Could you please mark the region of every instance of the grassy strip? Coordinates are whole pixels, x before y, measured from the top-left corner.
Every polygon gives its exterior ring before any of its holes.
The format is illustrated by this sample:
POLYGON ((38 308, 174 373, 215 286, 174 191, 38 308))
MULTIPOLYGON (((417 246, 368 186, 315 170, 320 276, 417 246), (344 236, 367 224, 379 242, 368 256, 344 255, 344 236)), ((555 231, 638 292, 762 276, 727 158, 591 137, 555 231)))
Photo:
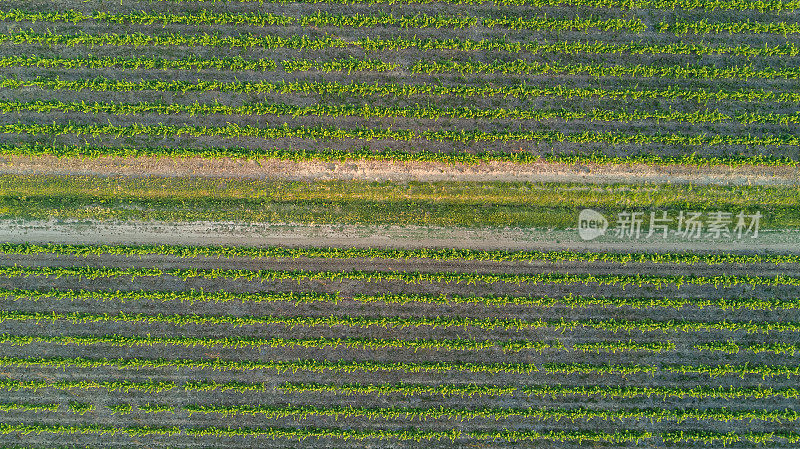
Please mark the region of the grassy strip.
MULTIPOLYGON (((573 204, 554 206, 499 204, 472 205, 435 199, 419 201, 409 200, 319 200, 291 200, 248 198, 217 199, 197 192, 193 198, 182 200, 176 197, 157 199, 95 196, 65 193, 60 195, 0 195, 0 219, 88 221, 126 220, 152 222, 223 222, 271 224, 291 228, 296 225, 411 226, 442 228, 490 229, 519 228, 526 232, 575 229, 580 208, 573 204)), ((724 204, 704 203, 695 208, 680 208, 675 203, 655 210, 641 205, 622 210, 617 208, 625 206, 619 202, 611 209, 595 208, 612 222, 622 213, 636 213, 641 225, 639 237, 644 243, 661 240, 661 231, 657 230, 649 238, 647 228, 652 213, 659 220, 663 212, 671 222, 670 233, 676 233, 679 211, 690 211, 701 216, 702 229, 687 233, 673 236, 686 243, 693 238, 717 242, 749 241, 755 234, 748 227, 756 211, 761 214, 759 234, 800 227, 800 209, 790 205, 757 204, 740 207, 735 200, 724 204), (722 225, 729 233, 716 235, 709 230, 711 215, 718 212, 729 217, 728 225, 722 225), (739 227, 739 213, 743 218, 739 227)), ((627 234, 617 239, 621 242, 635 240, 627 234)), ((566 239, 577 238, 577 232, 564 234, 566 239)))
MULTIPOLYGON (((577 211, 565 208, 533 207, 516 207, 512 205, 488 205, 480 208, 467 204, 436 203, 439 200, 423 201, 407 201, 321 200, 281 200, 249 198, 223 200, 202 196, 199 191, 194 198, 183 200, 177 198, 149 199, 102 198, 71 194, 48 196, 0 196, 0 217, 11 219, 46 220, 54 219, 73 220, 121 220, 170 222, 227 221, 242 223, 306 224, 390 225, 403 226, 408 225, 446 227, 493 227, 516 226, 527 228, 567 228, 576 223, 577 211)), ((761 220, 762 228, 777 228, 792 225, 796 220, 800 225, 800 216, 797 209, 786 207, 769 209, 763 207, 760 212, 771 219, 761 220)), ((732 216, 738 214, 741 209, 730 209, 732 216)), ((674 217, 678 212, 671 211, 674 217)))
POLYGON ((245 180, 214 178, 54 176, 32 175, 2 175, 0 179, 0 216, 25 218, 152 219, 171 221, 202 220, 227 220, 256 222, 384 224, 399 223, 442 226, 507 226, 558 228, 575 227, 579 209, 590 208, 612 215, 626 205, 632 205, 622 210, 642 212, 643 229, 652 215, 666 210, 676 224, 677 211, 728 211, 732 213, 730 228, 736 224, 735 215, 740 211, 758 210, 762 213, 761 228, 786 228, 800 225, 800 196, 794 186, 745 186, 629 184, 598 185, 573 183, 477 182, 412 182, 320 181, 311 183, 287 181, 245 180))

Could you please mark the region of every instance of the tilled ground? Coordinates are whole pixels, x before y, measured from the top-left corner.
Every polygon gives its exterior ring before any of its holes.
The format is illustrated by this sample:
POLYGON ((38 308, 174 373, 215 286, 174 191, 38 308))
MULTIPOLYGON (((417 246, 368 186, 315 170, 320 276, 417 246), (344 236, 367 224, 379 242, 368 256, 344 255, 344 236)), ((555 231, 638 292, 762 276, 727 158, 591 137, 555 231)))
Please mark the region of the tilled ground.
MULTIPOLYGON (((800 344, 797 331, 754 333, 722 331, 613 331, 582 328, 484 329, 477 327, 314 326, 195 324, 124 321, 76 322, 61 319, 32 321, 6 320, 0 324, 2 334, 37 336, 97 336, 108 335, 166 337, 319 338, 526 340, 563 344, 563 349, 504 351, 497 349, 468 350, 343 347, 253 346, 237 348, 160 344, 120 347, 102 343, 81 346, 40 343, 5 346, 4 355, 34 363, 29 366, 15 366, 5 358, 2 380, 44 381, 93 380, 162 381, 176 384, 172 389, 159 393, 54 388, 3 390, 7 403, 60 403, 59 412, 8 411, 3 422, 71 426, 176 426, 185 432, 171 436, 28 434, 20 440, 29 445, 77 444, 140 447, 251 447, 267 443, 272 447, 297 447, 297 440, 283 438, 190 436, 185 429, 203 427, 380 429, 399 431, 411 427, 425 431, 458 429, 463 432, 510 430, 613 432, 628 430, 657 434, 679 430, 699 430, 722 433, 793 431, 794 422, 688 420, 679 424, 674 419, 593 419, 475 418, 462 421, 458 418, 362 417, 270 417, 264 414, 227 416, 189 412, 183 408, 192 405, 311 406, 317 407, 346 406, 385 409, 391 407, 475 409, 488 408, 625 410, 630 409, 713 409, 782 411, 795 409, 796 398, 777 396, 744 399, 574 396, 529 396, 520 389, 532 385, 672 387, 688 389, 700 387, 792 389, 796 384, 795 375, 682 374, 670 372, 670 365, 761 365, 793 367, 796 357, 768 352, 728 354, 694 349, 694 344, 734 341, 742 347, 756 343, 800 344), (220 371, 200 368, 51 367, 37 364, 41 358, 74 361, 76 357, 94 360, 164 359, 168 360, 287 361, 406 363, 408 367, 377 371, 238 369, 220 371), (448 385, 498 385, 516 388, 509 394, 469 397, 429 394, 343 394, 315 392, 290 393, 274 388, 286 382, 448 385), (656 353, 646 351, 584 352, 573 349, 573 345, 600 341, 674 343, 674 349, 656 353), (550 364, 582 364, 656 367, 654 373, 552 373, 550 364), (265 383, 264 392, 185 391, 186 381, 265 383), (530 367, 530 372, 476 372, 495 363, 530 367), (136 409, 149 403, 173 406, 174 412, 145 413, 136 409), (411 367, 440 362, 454 364, 442 371, 408 371, 411 367), (70 400, 92 404, 95 409, 79 415, 67 409, 70 400), (123 403, 134 406, 129 414, 114 413, 108 407, 123 403)), ((4 311, 103 314, 246 316, 470 317, 533 320, 586 319, 798 322, 798 311, 721 310, 717 308, 672 308, 487 306, 478 304, 366 303, 349 300, 352 294, 409 293, 507 294, 557 296, 567 294, 633 297, 796 297, 797 287, 765 288, 668 287, 660 289, 587 285, 524 285, 373 282, 204 280, 169 278, 104 279, 48 278, 35 276, 3 278, 0 287, 33 289, 154 290, 298 291, 341 292, 341 303, 178 302, 47 299, 8 298, 1 301, 4 311)), ((181 259, 166 257, 125 258, 120 256, 62 257, 5 255, 3 265, 37 266, 176 267, 347 271, 357 269, 382 271, 538 273, 551 272, 637 274, 679 274, 796 275, 794 266, 746 265, 697 266, 658 264, 517 263, 291 259, 181 259)), ((507 441, 479 441, 466 437, 425 443, 443 447, 507 447, 507 441)), ((332 437, 304 439, 303 446, 363 447, 364 443, 332 437)), ((371 442, 369 447, 414 447, 417 443, 390 439, 371 442)), ((0 440, 12 442, 13 432, 0 440)), ((572 447, 573 443, 557 443, 558 447, 572 447)))

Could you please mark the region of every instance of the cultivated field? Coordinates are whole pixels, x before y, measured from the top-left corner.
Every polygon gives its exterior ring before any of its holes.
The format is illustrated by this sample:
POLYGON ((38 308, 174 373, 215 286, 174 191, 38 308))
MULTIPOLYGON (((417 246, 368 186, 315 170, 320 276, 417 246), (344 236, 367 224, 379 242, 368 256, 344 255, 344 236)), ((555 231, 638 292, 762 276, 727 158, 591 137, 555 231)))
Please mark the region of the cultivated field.
POLYGON ((796 166, 798 159, 798 26, 795 1, 642 0, 632 1, 558 0, 471 1, 304 1, 300 2, 165 0, 23 2, 3 1, 0 41, 2 150, 6 155, 179 156, 279 158, 300 161, 340 158, 474 163, 482 161, 596 163, 641 162, 694 165, 736 163, 796 166))
POLYGON ((800 0, 56 0, 2 0, 0 12, 0 449, 429 448, 797 447, 800 442, 800 83, 800 0))
POLYGON ((800 270, 797 256, 768 256, 444 251, 196 248, 186 247, 99 247, 4 245, 0 285, 2 301, 2 440, 7 446, 54 447, 68 443, 80 447, 419 447, 502 447, 540 443, 546 446, 607 445, 749 447, 757 443, 792 448, 800 439, 797 429, 800 270))

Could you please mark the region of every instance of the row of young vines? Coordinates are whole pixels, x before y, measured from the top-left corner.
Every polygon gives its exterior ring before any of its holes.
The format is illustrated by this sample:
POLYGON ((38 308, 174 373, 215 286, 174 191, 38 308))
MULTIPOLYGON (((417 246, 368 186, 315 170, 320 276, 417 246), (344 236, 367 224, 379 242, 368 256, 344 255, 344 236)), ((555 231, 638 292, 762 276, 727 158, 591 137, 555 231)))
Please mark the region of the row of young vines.
MULTIPOLYGON (((65 22, 75 24, 90 21, 98 23, 122 24, 203 25, 225 25, 271 27, 379 27, 397 27, 407 29, 440 28, 472 28, 477 26, 515 30, 559 31, 582 31, 593 30, 617 32, 640 33, 647 31, 648 27, 641 19, 607 18, 590 14, 586 17, 562 18, 539 15, 528 17, 503 16, 497 17, 482 17, 463 15, 427 14, 403 15, 381 12, 377 14, 334 14, 319 10, 314 13, 298 16, 258 12, 231 13, 227 12, 215 12, 205 9, 196 12, 179 14, 141 11, 124 14, 117 14, 106 11, 83 12, 72 9, 58 12, 38 12, 13 9, 0 13, 0 20, 20 22, 65 22)), ((784 35, 800 33, 800 24, 780 21, 757 21, 709 22, 705 20, 689 21, 659 22, 652 27, 652 31, 677 35, 698 34, 775 34, 784 35)))
POLYGON ((263 392, 278 392, 287 394, 302 393, 321 393, 344 396, 361 395, 390 396, 470 397, 501 397, 517 395, 558 398, 563 397, 613 399, 638 398, 713 399, 730 401, 748 399, 800 399, 800 389, 791 387, 777 388, 761 386, 751 387, 725 387, 700 385, 692 387, 599 385, 573 385, 551 384, 518 386, 514 385, 464 383, 460 384, 423 384, 403 382, 370 384, 360 383, 315 383, 290 381, 277 384, 235 381, 189 380, 181 384, 172 381, 88 380, 22 380, 0 377, 0 391, 36 391, 50 389, 66 391, 79 390, 129 393, 138 392, 148 394, 158 394, 171 391, 204 392, 214 391, 247 394, 263 392))
POLYGON ((709 109, 690 112, 670 111, 658 112, 635 109, 631 111, 602 109, 580 110, 532 108, 523 109, 511 108, 440 107, 431 104, 407 106, 381 106, 368 104, 358 105, 325 105, 299 106, 282 103, 259 102, 236 106, 230 106, 218 102, 185 104, 158 102, 119 103, 113 102, 65 102, 57 100, 14 101, 0 100, 0 112, 71 113, 126 115, 143 114, 188 114, 192 116, 221 115, 255 116, 264 115, 316 116, 330 118, 353 116, 369 119, 374 118, 395 117, 438 120, 443 117, 455 119, 560 121, 593 121, 626 123, 640 121, 695 123, 722 123, 731 122, 748 125, 753 124, 800 125, 800 112, 787 114, 744 112, 731 115, 709 109))
MULTIPOLYGON (((714 64, 659 65, 643 64, 571 63, 529 61, 521 59, 484 61, 444 59, 424 59, 406 65, 373 58, 357 58, 351 55, 345 58, 334 58, 319 60, 298 58, 279 61, 284 73, 302 72, 383 73, 404 73, 414 75, 434 75, 439 74, 492 76, 497 75, 554 76, 587 76, 593 78, 647 78, 689 80, 716 80, 727 79, 745 81, 752 79, 775 80, 795 80, 800 78, 800 68, 775 66, 758 68, 751 64, 720 67, 714 64)), ((54 69, 104 69, 115 68, 125 70, 171 70, 194 71, 211 69, 221 71, 253 71, 257 72, 276 71, 279 65, 273 59, 233 57, 217 58, 192 55, 184 58, 170 59, 142 56, 129 57, 113 56, 53 57, 28 54, 22 56, 16 55, 0 57, 0 68, 23 68, 32 67, 54 69)))
MULTIPOLYGON (((444 261, 542 262, 633 263, 683 264, 689 265, 704 264, 714 265, 731 264, 743 265, 758 264, 800 264, 800 255, 788 253, 756 253, 752 254, 699 252, 639 252, 635 253, 558 250, 549 251, 527 250, 480 250, 464 248, 423 248, 299 247, 277 246, 259 247, 237 246, 150 244, 111 245, 0 242, 0 254, 40 255, 67 255, 79 257, 113 255, 131 257, 135 256, 158 255, 186 258, 208 257, 213 258, 278 258, 355 259, 359 258, 376 259, 424 259, 444 261)), ((1 291, 33 292, 35 290, 13 289, 2 289, 1 291)), ((686 301, 701 301, 701 298, 685 298, 686 301)))
POLYGON ((51 78, 39 76, 31 80, 24 80, 17 77, 0 77, 0 87, 11 89, 34 87, 50 90, 92 91, 101 92, 130 92, 147 91, 188 93, 215 92, 269 94, 303 94, 372 97, 414 98, 423 96, 452 97, 467 99, 500 96, 527 100, 542 97, 552 97, 568 99, 606 99, 630 101, 652 99, 681 100, 705 104, 710 102, 791 103, 800 102, 800 93, 789 91, 772 91, 761 88, 752 88, 733 90, 722 88, 715 90, 700 88, 689 89, 674 85, 661 89, 616 89, 609 87, 572 87, 561 85, 551 87, 522 83, 518 85, 498 85, 488 84, 479 86, 458 84, 402 83, 363 82, 354 80, 348 83, 336 81, 230 81, 207 81, 161 80, 155 79, 125 80, 100 77, 93 78, 61 79, 57 76, 51 78))
POLYGON ((53 289, 41 290, 0 288, 0 298, 31 301, 52 300, 112 301, 121 303, 142 301, 194 303, 220 303, 231 302, 254 303, 284 303, 303 304, 316 302, 337 304, 343 301, 351 300, 365 303, 384 304, 407 304, 411 303, 434 304, 479 304, 487 306, 517 305, 535 307, 553 307, 558 306, 574 308, 584 307, 627 308, 635 309, 654 308, 680 308, 687 307, 708 308, 712 307, 724 310, 756 310, 767 311, 800 309, 800 298, 729 297, 725 298, 666 297, 621 297, 568 295, 562 296, 505 296, 493 295, 473 296, 438 294, 388 293, 375 295, 359 294, 345 297, 337 293, 282 291, 258 292, 203 291, 103 290, 89 290, 53 289))
MULTIPOLYGON (((444 419, 459 420, 492 419, 496 420, 514 418, 541 421, 592 421, 597 420, 614 421, 624 419, 646 420, 651 422, 674 421, 681 423, 688 421, 706 421, 729 422, 733 421, 794 422, 800 420, 800 413, 793 409, 771 410, 731 410, 727 408, 697 408, 675 409, 653 408, 629 408, 614 410, 579 407, 575 408, 537 407, 520 408, 480 407, 474 408, 452 407, 364 407, 360 406, 268 405, 241 404, 233 405, 190 403, 180 407, 163 404, 147 403, 135 406, 128 402, 104 406, 114 414, 123 415, 135 412, 148 413, 175 413, 180 410, 191 416, 195 414, 210 415, 219 415, 227 417, 242 416, 256 416, 268 419, 290 418, 300 420, 311 418, 328 417, 336 419, 356 418, 372 420, 415 420, 444 419)), ((62 408, 60 403, 35 403, 5 402, 0 404, 0 412, 20 411, 25 412, 58 412, 62 408)), ((72 401, 65 407, 68 411, 82 415, 97 409, 93 404, 72 401)))
POLYGON ((756 47, 749 45, 709 45, 702 43, 661 43, 641 41, 620 44, 597 40, 591 41, 512 41, 505 38, 480 39, 398 37, 348 39, 327 35, 323 37, 312 37, 305 35, 292 35, 288 37, 242 33, 235 36, 215 34, 186 34, 179 32, 163 34, 148 34, 137 32, 123 34, 113 33, 91 34, 81 32, 76 34, 42 33, 31 31, 19 31, 0 34, 0 42, 54 47, 61 46, 115 47, 120 46, 147 47, 159 46, 176 47, 206 47, 315 50, 330 49, 359 48, 366 52, 376 52, 414 49, 420 51, 448 51, 479 52, 500 51, 509 53, 585 55, 691 55, 695 56, 722 55, 745 57, 793 57, 800 54, 800 48, 791 42, 770 46, 756 47))
POLYGON ((688 285, 721 287, 748 286, 753 288, 761 286, 800 286, 800 277, 783 274, 767 276, 724 274, 712 275, 699 275, 609 274, 591 274, 577 273, 573 274, 556 272, 530 273, 384 271, 353 270, 349 271, 280 270, 266 269, 257 270, 241 269, 175 268, 128 268, 108 266, 33 266, 6 265, 0 267, 0 276, 11 278, 37 276, 48 278, 75 277, 88 280, 104 278, 126 278, 171 276, 185 280, 191 278, 244 280, 265 282, 282 280, 305 281, 323 280, 332 281, 354 280, 364 282, 394 281, 409 284, 427 283, 502 284, 540 284, 561 285, 578 284, 604 286, 609 285, 624 287, 628 286, 664 288, 688 285))
POLYGON ((98 368, 102 367, 133 370, 160 368, 223 371, 275 370, 279 373, 302 370, 316 373, 329 372, 345 373, 398 371, 409 373, 441 373, 450 372, 527 374, 538 373, 550 375, 616 375, 621 376, 674 374, 715 377, 726 376, 757 376, 763 379, 778 377, 790 378, 800 375, 800 366, 795 365, 725 364, 710 365, 706 364, 692 365, 670 364, 655 365, 649 364, 598 364, 577 362, 563 363, 498 362, 494 363, 465 362, 459 361, 390 362, 371 360, 310 360, 306 359, 286 360, 235 360, 209 359, 88 358, 82 357, 10 357, 0 357, 0 367, 13 367, 98 368))
POLYGON ((305 440, 309 438, 334 438, 360 441, 367 440, 429 441, 456 440, 501 441, 509 442, 546 441, 584 443, 588 442, 607 443, 640 443, 644 441, 657 439, 666 443, 696 442, 730 444, 739 442, 763 444, 777 442, 795 443, 800 441, 800 434, 792 432, 768 432, 726 433, 702 431, 681 431, 657 433, 627 430, 609 433, 581 430, 564 431, 560 430, 497 430, 467 431, 453 430, 445 431, 412 429, 404 430, 376 429, 364 430, 324 427, 293 428, 289 427, 198 427, 186 428, 159 426, 134 426, 120 427, 98 424, 66 425, 42 424, 15 424, 1 423, 0 434, 12 434, 47 433, 59 435, 89 434, 143 436, 154 435, 172 436, 182 434, 193 436, 236 437, 260 437, 279 439, 305 440))
POLYGON ((368 141, 383 141, 390 140, 406 142, 450 142, 466 144, 484 142, 519 142, 552 143, 565 142, 581 144, 636 145, 658 144, 685 147, 720 146, 737 146, 750 148, 756 146, 791 147, 800 145, 800 137, 789 133, 756 135, 725 134, 637 133, 588 131, 568 133, 556 131, 513 131, 509 130, 487 131, 474 129, 466 130, 425 130, 363 127, 341 128, 330 126, 292 126, 287 123, 272 127, 263 127, 230 123, 223 126, 173 125, 164 124, 148 125, 137 123, 130 125, 68 123, 64 124, 30 124, 18 122, 11 124, 0 124, 0 134, 23 134, 33 136, 52 136, 73 135, 77 137, 109 135, 119 137, 145 136, 166 138, 199 137, 278 139, 294 138, 321 141, 331 141, 353 139, 368 141))
POLYGON ((473 318, 461 316, 448 317, 444 316, 428 317, 339 315, 320 316, 316 315, 222 315, 118 313, 56 312, 0 311, 0 323, 6 321, 19 322, 68 321, 76 324, 85 323, 162 323, 180 326, 195 325, 229 325, 235 328, 246 326, 281 325, 291 328, 298 327, 330 327, 337 326, 355 328, 396 328, 429 327, 433 329, 469 328, 515 330, 551 329, 563 331, 582 329, 616 332, 740 332, 752 334, 758 333, 769 334, 779 332, 800 332, 800 321, 706 321, 676 320, 658 321, 650 319, 629 320, 625 319, 543 319, 528 320, 516 318, 473 318))

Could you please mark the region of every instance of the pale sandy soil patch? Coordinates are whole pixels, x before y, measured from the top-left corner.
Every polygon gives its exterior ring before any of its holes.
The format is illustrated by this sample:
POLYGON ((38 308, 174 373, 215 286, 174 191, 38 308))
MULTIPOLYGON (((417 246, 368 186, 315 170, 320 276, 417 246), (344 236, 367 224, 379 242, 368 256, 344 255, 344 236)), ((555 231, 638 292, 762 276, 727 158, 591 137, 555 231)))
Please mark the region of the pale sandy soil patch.
POLYGON ((792 167, 743 166, 739 167, 716 166, 702 167, 683 165, 655 166, 643 164, 618 165, 546 163, 518 164, 503 162, 490 162, 473 165, 424 162, 351 161, 338 162, 297 162, 278 160, 250 160, 183 158, 174 159, 149 157, 134 158, 104 157, 95 159, 7 156, 0 160, 0 173, 12 174, 27 173, 50 174, 95 175, 215 176, 249 178, 270 178, 304 180, 344 179, 410 181, 505 181, 623 183, 678 183, 740 185, 800 185, 800 169, 792 167))

